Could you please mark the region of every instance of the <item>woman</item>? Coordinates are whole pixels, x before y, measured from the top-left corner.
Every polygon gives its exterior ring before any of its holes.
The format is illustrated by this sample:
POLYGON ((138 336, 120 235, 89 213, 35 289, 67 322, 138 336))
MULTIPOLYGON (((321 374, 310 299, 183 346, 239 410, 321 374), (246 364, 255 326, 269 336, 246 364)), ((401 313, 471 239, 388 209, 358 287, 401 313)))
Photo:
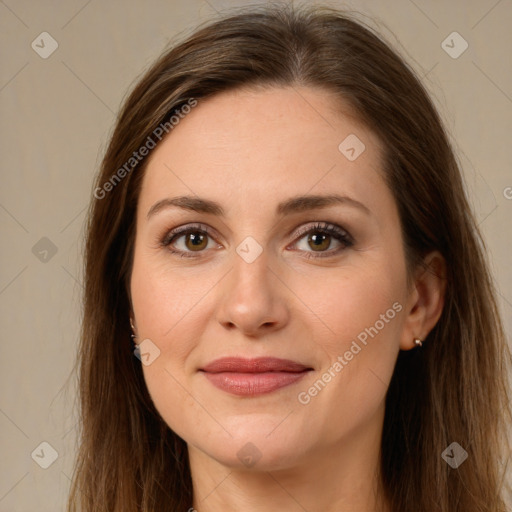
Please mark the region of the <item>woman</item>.
POLYGON ((510 358, 485 257, 485 247, 466 198, 461 175, 440 119, 420 82, 404 62, 370 28, 331 8, 257 8, 209 24, 161 56, 136 86, 123 107, 95 185, 89 218, 85 258, 86 290, 80 361, 82 432, 68 510, 101 511, 232 511, 239 510, 428 512, 505 511, 503 473, 510 449, 505 420, 511 419, 506 374, 510 358))

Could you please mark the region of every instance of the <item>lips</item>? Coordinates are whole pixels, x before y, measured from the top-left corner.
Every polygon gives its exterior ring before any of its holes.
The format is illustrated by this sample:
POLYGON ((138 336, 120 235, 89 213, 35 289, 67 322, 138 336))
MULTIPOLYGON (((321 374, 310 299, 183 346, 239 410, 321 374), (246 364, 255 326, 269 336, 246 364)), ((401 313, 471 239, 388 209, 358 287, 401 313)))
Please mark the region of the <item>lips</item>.
POLYGON ((234 357, 217 359, 200 369, 208 380, 216 387, 231 394, 241 396, 253 396, 271 392, 295 383, 304 377, 313 368, 294 361, 283 359, 265 357, 263 358, 249 359, 234 357))
POLYGON ((265 357, 253 359, 248 359, 234 357, 218 359, 205 366, 202 370, 209 373, 231 372, 244 373, 282 372, 301 372, 312 368, 306 366, 294 361, 282 359, 265 357))

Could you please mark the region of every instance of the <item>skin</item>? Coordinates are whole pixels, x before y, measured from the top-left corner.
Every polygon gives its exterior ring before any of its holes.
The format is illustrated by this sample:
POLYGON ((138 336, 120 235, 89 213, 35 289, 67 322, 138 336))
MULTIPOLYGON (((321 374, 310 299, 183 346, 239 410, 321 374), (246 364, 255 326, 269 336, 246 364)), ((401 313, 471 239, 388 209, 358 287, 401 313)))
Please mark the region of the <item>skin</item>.
MULTIPOLYGON (((417 272, 412 289, 406 288, 406 271, 397 206, 381 175, 381 142, 351 114, 349 108, 327 91, 302 87, 233 90, 199 102, 150 155, 138 203, 134 261, 131 282, 133 316, 138 342, 150 338, 161 354, 143 369, 148 390, 162 418, 188 445, 194 489, 194 508, 200 512, 224 511, 390 511, 382 495, 378 467, 385 397, 399 350, 415 349, 414 338, 425 339, 442 312, 444 283, 431 272, 417 272), (297 383, 254 398, 234 396, 213 386, 197 369, 223 356, 273 356, 301 362, 314 369, 297 383), (306 405, 298 400, 299 393, 306 392, 348 350, 361 332, 374 325, 396 302, 402 307, 353 357, 306 405), (371 213, 343 204, 278 216, 276 204, 300 194, 334 194, 349 196, 367 206, 371 213), (159 200, 183 195, 197 196, 218 202, 225 211, 225 218, 175 207, 164 208, 148 219, 148 211, 159 200), (331 236, 318 250, 298 228, 313 226, 316 221, 335 224, 349 233, 355 242, 348 248, 331 236), (198 252, 187 234, 175 239, 172 248, 190 253, 194 258, 181 257, 159 243, 173 228, 197 223, 212 229, 198 252), (349 134, 355 134, 367 147, 356 160, 350 162, 337 147, 349 134), (248 235, 257 241, 263 252, 252 262, 245 261, 235 250, 248 235), (249 468, 236 454, 248 443, 245 451, 261 457, 249 468), (323 252, 328 257, 306 258, 323 252)), ((436 251, 425 258, 437 273, 443 273, 444 261, 436 251)))

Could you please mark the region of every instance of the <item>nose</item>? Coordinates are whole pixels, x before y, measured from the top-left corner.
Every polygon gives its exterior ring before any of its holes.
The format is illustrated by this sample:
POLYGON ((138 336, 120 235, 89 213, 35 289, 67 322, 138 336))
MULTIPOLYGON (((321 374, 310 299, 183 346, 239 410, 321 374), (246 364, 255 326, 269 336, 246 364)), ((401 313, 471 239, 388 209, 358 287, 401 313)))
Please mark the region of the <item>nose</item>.
POLYGON ((290 310, 289 312, 290 297, 287 297, 287 288, 276 276, 276 270, 270 268, 265 249, 257 259, 249 263, 235 253, 233 267, 222 283, 222 287, 219 291, 219 304, 217 310, 217 321, 226 329, 231 330, 238 329, 246 336, 258 338, 283 328, 289 322, 290 310))

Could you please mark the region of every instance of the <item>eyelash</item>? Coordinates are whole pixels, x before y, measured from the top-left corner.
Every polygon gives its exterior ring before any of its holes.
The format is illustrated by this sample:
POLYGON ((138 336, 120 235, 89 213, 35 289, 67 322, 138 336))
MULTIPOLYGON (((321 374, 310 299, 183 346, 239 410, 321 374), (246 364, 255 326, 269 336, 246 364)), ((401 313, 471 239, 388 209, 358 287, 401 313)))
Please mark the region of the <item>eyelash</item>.
MULTIPOLYGON (((306 258, 326 258, 337 254, 343 250, 354 245, 354 241, 347 231, 333 224, 320 222, 308 227, 300 229, 296 234, 297 242, 307 234, 316 233, 320 233, 330 235, 343 244, 343 247, 333 250, 325 251, 317 253, 313 251, 304 251, 307 253, 306 258)), ((197 233, 204 234, 213 239, 213 235, 207 227, 200 224, 196 224, 182 228, 178 228, 167 233, 160 242, 161 246, 167 248, 171 253, 181 255, 181 257, 192 258, 200 257, 198 254, 205 251, 197 251, 197 256, 192 252, 178 250, 171 248, 171 244, 184 235, 191 233, 197 233)))

